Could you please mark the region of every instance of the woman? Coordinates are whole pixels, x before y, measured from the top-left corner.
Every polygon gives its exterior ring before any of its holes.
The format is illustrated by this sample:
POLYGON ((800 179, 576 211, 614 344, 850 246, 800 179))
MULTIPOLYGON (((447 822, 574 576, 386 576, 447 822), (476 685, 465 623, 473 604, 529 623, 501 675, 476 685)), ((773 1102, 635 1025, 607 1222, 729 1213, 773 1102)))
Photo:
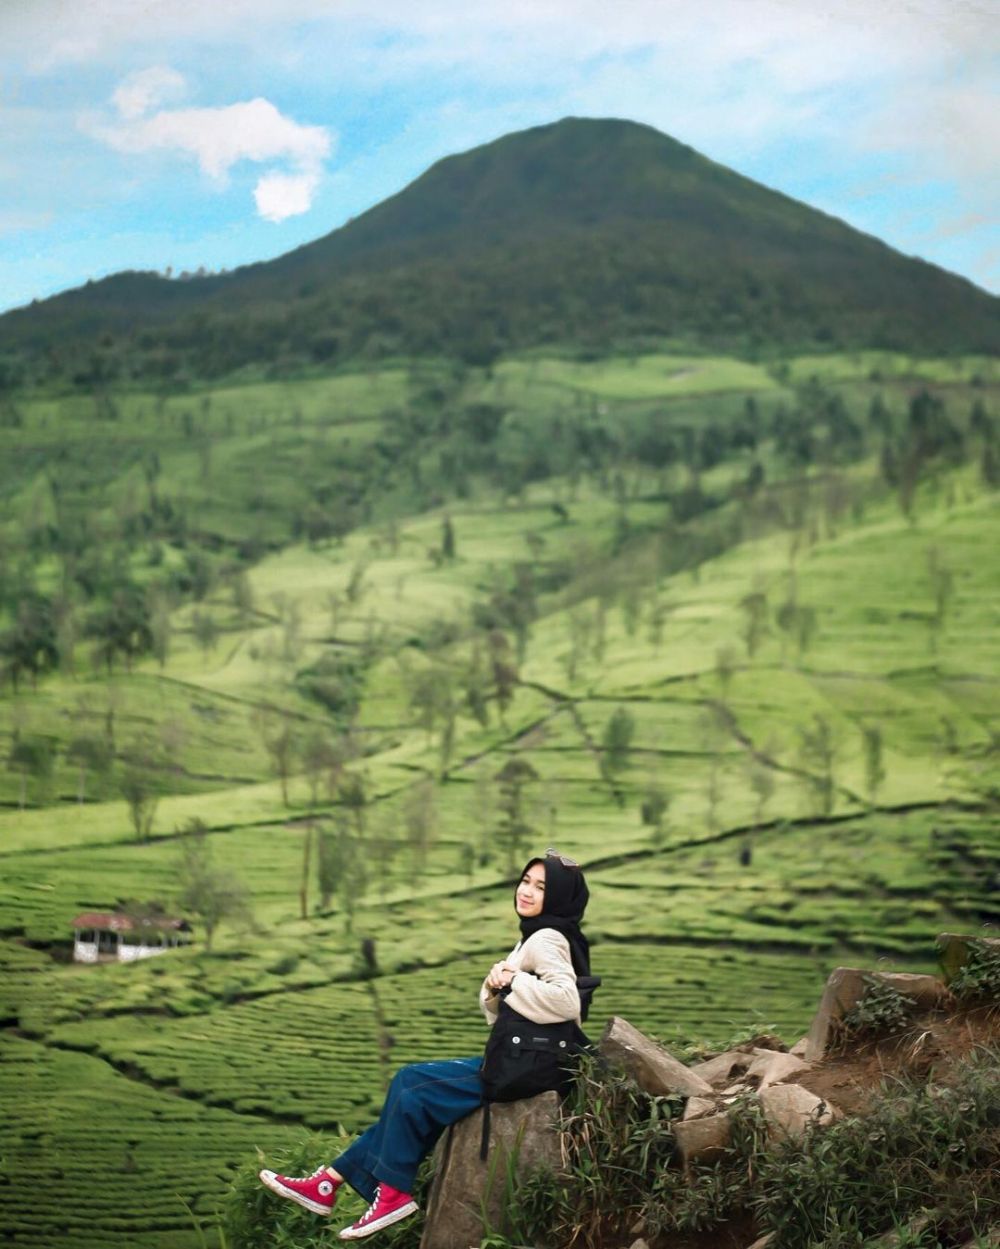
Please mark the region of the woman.
MULTIPOLYGON (((346 1181, 371 1204, 363 1217, 339 1233, 342 1240, 361 1239, 414 1213, 418 1208, 411 1194, 416 1171, 446 1126, 470 1114, 482 1104, 481 1056, 409 1065, 400 1069, 392 1079, 378 1122, 361 1134, 335 1162, 304 1178, 289 1178, 264 1169, 259 1179, 273 1191, 324 1217, 332 1213, 340 1185, 346 1181)), ((533 858, 526 866, 515 889, 514 906, 520 921, 521 940, 507 958, 495 964, 484 980, 478 997, 488 1025, 495 1024, 501 997, 516 1011, 539 1024, 581 1019, 577 977, 589 976, 589 945, 579 926, 590 894, 579 865, 549 849, 544 858, 533 858)))

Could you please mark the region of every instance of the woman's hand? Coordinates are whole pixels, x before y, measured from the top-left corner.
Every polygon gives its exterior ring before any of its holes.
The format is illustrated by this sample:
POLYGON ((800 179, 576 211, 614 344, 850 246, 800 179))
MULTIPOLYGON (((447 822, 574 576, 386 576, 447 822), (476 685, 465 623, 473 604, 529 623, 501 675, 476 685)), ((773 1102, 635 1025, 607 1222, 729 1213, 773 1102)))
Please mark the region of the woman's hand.
POLYGON ((518 969, 504 959, 492 967, 486 978, 487 986, 495 991, 507 987, 511 982, 513 976, 518 969))

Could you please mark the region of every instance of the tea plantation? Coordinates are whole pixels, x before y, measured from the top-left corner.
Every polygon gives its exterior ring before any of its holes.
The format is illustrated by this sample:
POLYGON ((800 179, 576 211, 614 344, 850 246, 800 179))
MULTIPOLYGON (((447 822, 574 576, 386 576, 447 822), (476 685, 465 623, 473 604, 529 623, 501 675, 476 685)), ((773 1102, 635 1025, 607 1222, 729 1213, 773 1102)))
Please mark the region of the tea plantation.
POLYGON ((790 359, 779 368, 723 358, 655 356, 596 362, 530 356, 462 374, 414 364, 289 382, 258 380, 171 395, 124 390, 98 420, 92 398, 52 393, 19 399, 20 427, 0 426, 0 536, 44 597, 67 582, 67 560, 36 531, 72 520, 90 540, 74 563, 124 568, 150 604, 150 645, 110 655, 82 607, 63 616, 60 664, 8 675, 0 713, 0 1078, 0 1224, 7 1242, 44 1249, 195 1249, 239 1164, 317 1132, 317 1162, 376 1113, 388 1078, 401 1063, 480 1050, 479 981, 518 936, 509 887, 524 858, 553 844, 587 867, 594 969, 604 977, 588 1028, 618 1013, 680 1052, 767 1029, 794 1041, 808 1023, 829 969, 843 963, 931 970, 938 930, 978 931, 1000 919, 1000 628, 996 499, 990 456, 999 387, 993 362, 864 354, 790 359), (136 964, 73 965, 68 959, 75 914, 147 903, 182 912, 185 848, 194 840, 246 903, 206 940, 204 917, 192 910, 193 944, 136 964), (946 410, 951 424, 938 452, 925 429, 946 410), (162 517, 170 500, 170 526, 144 537, 145 516, 162 517))

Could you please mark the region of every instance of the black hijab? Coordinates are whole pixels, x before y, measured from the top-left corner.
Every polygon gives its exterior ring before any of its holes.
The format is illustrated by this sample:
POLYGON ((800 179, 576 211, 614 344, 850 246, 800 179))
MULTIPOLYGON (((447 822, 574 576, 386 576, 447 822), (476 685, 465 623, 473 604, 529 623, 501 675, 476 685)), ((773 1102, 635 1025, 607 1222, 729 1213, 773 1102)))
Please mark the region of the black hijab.
MULTIPOLYGON (((544 858, 536 857, 529 860, 518 879, 518 884, 532 865, 542 864, 545 870, 545 889, 542 912, 536 916, 520 918, 520 930, 523 940, 527 940, 532 934, 544 928, 552 928, 562 933, 569 942, 574 971, 578 977, 590 975, 589 943, 579 926, 589 898, 589 892, 582 870, 578 865, 566 866, 558 855, 548 854, 544 858)), ((516 886, 514 906, 516 910, 516 886)))

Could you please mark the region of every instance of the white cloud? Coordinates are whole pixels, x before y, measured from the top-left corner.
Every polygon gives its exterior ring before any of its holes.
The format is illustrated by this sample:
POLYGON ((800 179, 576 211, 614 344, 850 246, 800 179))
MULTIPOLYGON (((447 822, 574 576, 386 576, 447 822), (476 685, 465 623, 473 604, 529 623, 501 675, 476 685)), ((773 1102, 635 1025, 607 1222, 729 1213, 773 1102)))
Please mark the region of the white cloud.
POLYGON ((266 220, 277 222, 308 211, 319 180, 317 171, 298 174, 271 173, 260 178, 253 193, 259 215, 266 220))
POLYGON ((170 67, 162 66, 153 66, 130 75, 118 86, 111 99, 120 115, 127 120, 133 120, 147 113, 151 109, 184 94, 187 85, 183 75, 170 67))
POLYGON ((81 130, 120 152, 136 155, 157 151, 178 152, 194 157, 203 173, 216 182, 224 185, 233 166, 243 161, 284 164, 287 168, 268 171, 259 178, 254 194, 259 214, 274 223, 308 211, 320 182, 325 160, 331 155, 330 133, 324 127, 303 125, 282 114, 272 103, 262 97, 225 106, 148 111, 168 96, 175 95, 186 86, 182 75, 167 67, 153 67, 127 78, 114 92, 112 100, 118 114, 117 119, 88 113, 79 119, 81 130))
POLYGON ((50 211, 32 211, 2 210, 0 214, 0 236, 18 233, 29 230, 44 228, 52 222, 54 214, 50 211))

